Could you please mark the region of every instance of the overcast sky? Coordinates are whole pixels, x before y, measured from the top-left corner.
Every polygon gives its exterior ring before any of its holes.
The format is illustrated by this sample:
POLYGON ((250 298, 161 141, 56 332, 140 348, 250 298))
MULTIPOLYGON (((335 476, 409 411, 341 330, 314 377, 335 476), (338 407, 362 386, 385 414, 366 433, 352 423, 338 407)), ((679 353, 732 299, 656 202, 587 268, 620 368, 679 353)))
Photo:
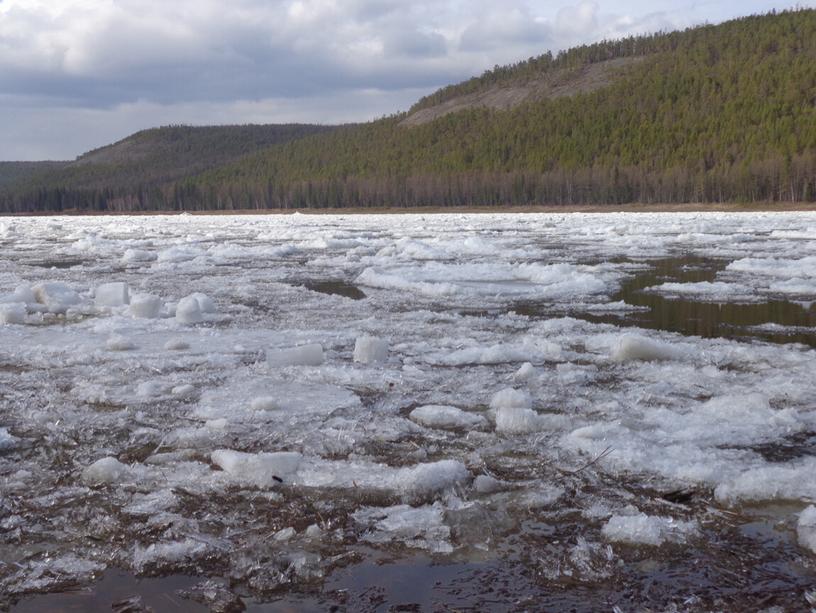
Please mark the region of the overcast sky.
MULTIPOLYGON (((461 81, 490 67, 600 39, 670 29, 789 7, 792 3, 763 0, 724 1, 628 0, 584 2, 529 0, 0 0, 0 160, 72 159, 87 150, 118 140, 139 129, 172 123, 201 124, 301 122, 330 123, 365 120, 407 109, 417 98, 445 84, 461 81)), ((801 6, 815 6, 816 2, 797 2, 801 6)))

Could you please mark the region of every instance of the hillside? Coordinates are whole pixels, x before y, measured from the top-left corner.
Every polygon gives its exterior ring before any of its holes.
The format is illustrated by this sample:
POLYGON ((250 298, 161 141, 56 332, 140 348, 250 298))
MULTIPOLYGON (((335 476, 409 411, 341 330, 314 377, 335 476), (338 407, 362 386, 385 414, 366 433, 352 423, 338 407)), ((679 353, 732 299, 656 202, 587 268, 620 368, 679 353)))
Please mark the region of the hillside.
POLYGON ((622 57, 574 67, 550 70, 524 77, 509 78, 496 83, 485 83, 472 92, 458 92, 452 87, 447 96, 439 94, 437 99, 431 98, 415 105, 400 125, 415 126, 425 124, 452 113, 470 109, 483 108, 498 110, 508 110, 529 102, 573 96, 583 93, 590 93, 610 85, 627 74, 633 67, 643 61, 644 57, 622 57))
POLYGON ((44 161, 40 162, 0 162, 0 190, 26 181, 33 177, 44 173, 58 170, 64 167, 69 162, 51 161, 44 161))
MULTIPOLYGON (((291 207, 500 205, 653 202, 816 201, 816 10, 799 10, 744 18, 717 25, 582 46, 554 56, 548 53, 510 66, 496 68, 466 82, 443 89, 419 101, 408 113, 288 140, 204 169, 192 165, 182 178, 158 181, 138 206, 159 209, 229 209, 291 207)), ((76 164, 64 171, 62 184, 50 177, 48 184, 69 205, 128 210, 138 181, 129 184, 92 158, 79 176, 76 164)), ((5 197, 3 206, 32 206, 25 201, 50 192, 42 184, 37 192, 16 189, 5 197)), ((127 161, 121 170, 137 167, 141 162, 127 161)))
POLYGON ((0 163, 0 186, 20 198, 20 206, 25 206, 25 199, 35 192, 39 198, 49 198, 49 202, 38 204, 38 210, 73 208, 97 208, 115 193, 120 194, 134 207, 149 208, 150 195, 159 187, 233 161, 271 146, 334 129, 330 126, 288 124, 282 125, 191 126, 177 125, 141 131, 113 144, 90 151, 70 162, 48 163, 0 163))

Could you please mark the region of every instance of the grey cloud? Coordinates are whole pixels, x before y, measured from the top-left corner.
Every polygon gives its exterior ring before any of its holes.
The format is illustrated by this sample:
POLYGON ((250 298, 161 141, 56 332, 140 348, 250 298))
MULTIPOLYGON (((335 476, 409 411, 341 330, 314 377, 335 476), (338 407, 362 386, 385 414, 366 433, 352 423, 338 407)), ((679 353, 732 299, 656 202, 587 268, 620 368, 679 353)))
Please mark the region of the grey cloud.
MULTIPOLYGON (((82 110, 105 126, 118 112, 124 126, 159 124, 166 117, 185 122, 181 112, 224 122, 244 121, 246 101, 257 101, 266 110, 259 115, 267 122, 291 116, 291 107, 310 109, 314 121, 337 121, 340 101, 381 114, 409 106, 408 92, 423 95, 442 85, 463 80, 490 67, 569 46, 617 36, 690 24, 669 0, 576 1, 556 6, 544 0, 253 0, 175 0, 168 2, 145 0, 0 0, 0 117, 33 116, 38 111, 52 122, 59 116, 69 123, 64 130, 78 133, 82 110), (31 107, 10 107, 10 100, 28 100, 31 107), (370 92, 380 92, 375 105, 368 96, 370 92), (384 106, 404 99, 404 106, 384 106)), ((3 147, 10 148, 13 138, 26 139, 21 132, 4 132, 3 147)), ((74 137, 78 153, 85 136, 74 137)))

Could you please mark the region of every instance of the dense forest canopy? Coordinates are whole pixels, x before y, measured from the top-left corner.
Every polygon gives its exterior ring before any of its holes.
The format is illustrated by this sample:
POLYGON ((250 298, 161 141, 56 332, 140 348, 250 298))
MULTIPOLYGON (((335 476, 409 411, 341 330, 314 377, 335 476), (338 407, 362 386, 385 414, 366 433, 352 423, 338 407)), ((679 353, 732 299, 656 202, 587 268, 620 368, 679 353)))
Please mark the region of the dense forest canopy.
POLYGON ((241 138, 217 131, 193 138, 177 126, 173 143, 162 142, 137 155, 123 156, 92 152, 69 166, 9 182, 0 196, 0 211, 87 209, 98 210, 218 210, 309 207, 501 205, 651 202, 816 201, 816 10, 799 10, 744 18, 717 25, 588 45, 494 69, 477 78, 441 90, 420 100, 408 114, 490 88, 524 83, 555 71, 567 71, 622 57, 644 58, 600 89, 571 96, 526 101, 510 109, 466 108, 418 126, 404 126, 405 114, 333 129, 304 126, 271 126, 269 134, 247 146, 247 133, 241 138))

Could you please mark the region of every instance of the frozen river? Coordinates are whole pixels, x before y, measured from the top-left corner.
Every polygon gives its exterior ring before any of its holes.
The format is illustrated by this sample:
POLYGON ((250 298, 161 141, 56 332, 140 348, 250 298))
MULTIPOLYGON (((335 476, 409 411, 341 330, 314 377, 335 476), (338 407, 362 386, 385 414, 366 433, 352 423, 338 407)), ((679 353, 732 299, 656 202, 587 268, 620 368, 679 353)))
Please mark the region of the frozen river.
POLYGON ((0 223, 0 606, 32 611, 64 606, 103 608, 130 598, 160 610, 170 600, 187 610, 324 610, 329 607, 383 611, 395 606, 492 610, 614 610, 807 609, 816 602, 816 299, 816 214, 616 214, 317 216, 190 216, 3 219, 0 223))

